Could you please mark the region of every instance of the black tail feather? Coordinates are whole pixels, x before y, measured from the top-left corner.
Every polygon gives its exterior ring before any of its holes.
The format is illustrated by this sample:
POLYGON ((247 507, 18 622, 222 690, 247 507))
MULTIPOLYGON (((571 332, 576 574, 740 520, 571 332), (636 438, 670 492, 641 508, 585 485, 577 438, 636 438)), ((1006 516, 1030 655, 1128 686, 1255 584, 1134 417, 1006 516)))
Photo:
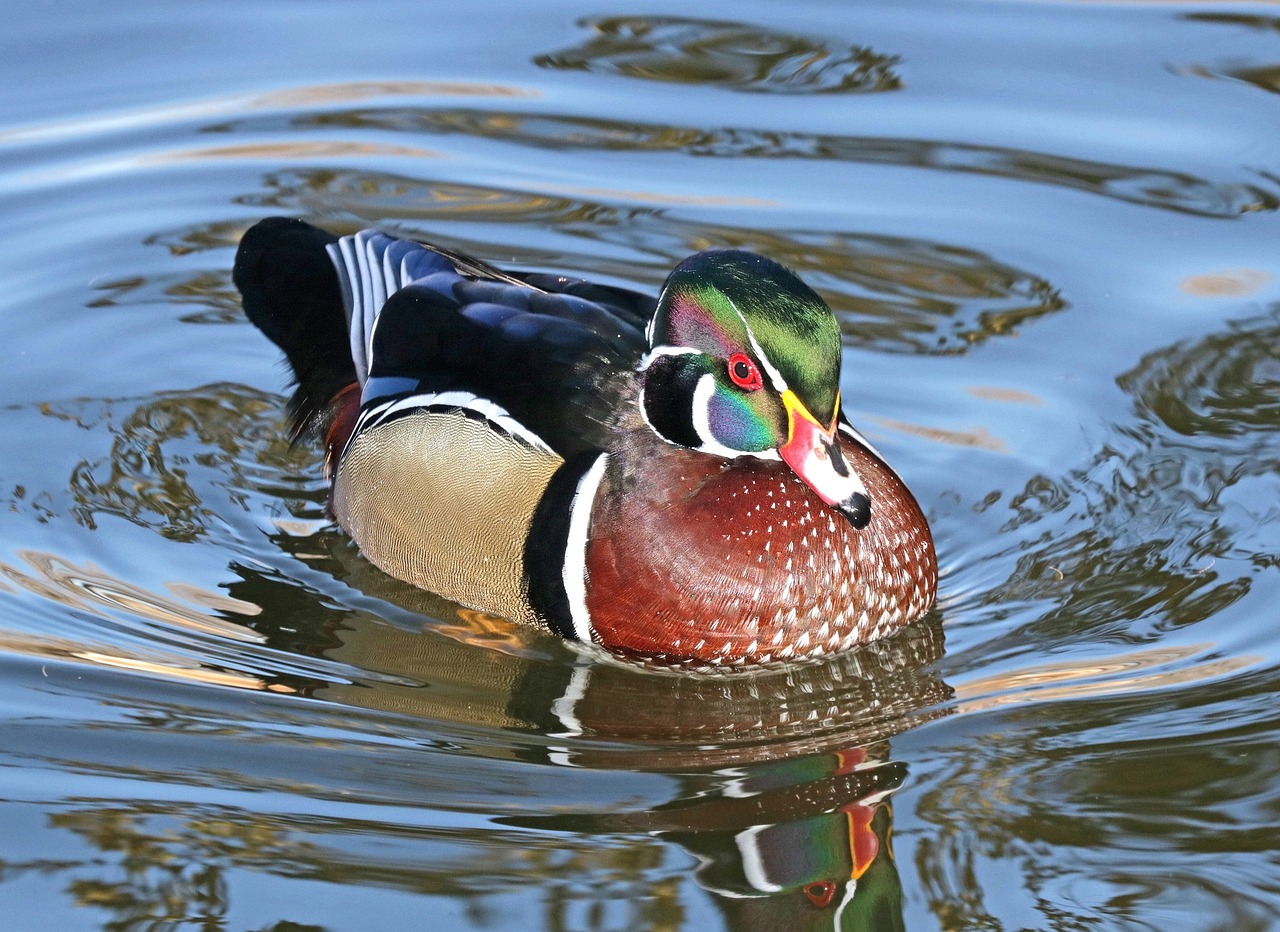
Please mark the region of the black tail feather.
POLYGON ((324 248, 338 238, 298 219, 273 217, 261 221, 245 233, 236 256, 233 279, 243 298, 243 307, 250 320, 271 340, 284 351, 297 386, 289 406, 295 439, 323 428, 331 399, 343 388, 357 379, 350 351, 349 332, 337 274, 324 248))

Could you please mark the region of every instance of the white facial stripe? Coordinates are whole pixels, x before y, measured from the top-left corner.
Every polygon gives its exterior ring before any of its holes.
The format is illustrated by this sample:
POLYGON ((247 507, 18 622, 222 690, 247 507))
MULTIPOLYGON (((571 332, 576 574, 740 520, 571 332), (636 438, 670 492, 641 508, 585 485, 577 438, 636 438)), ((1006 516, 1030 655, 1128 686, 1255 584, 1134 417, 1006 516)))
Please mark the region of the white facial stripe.
POLYGON ((711 398, 716 390, 716 381, 714 375, 706 374, 700 378, 695 389, 692 405, 692 419, 695 432, 702 442, 697 450, 730 459, 742 456, 750 456, 762 459, 777 460, 781 458, 777 450, 770 448, 760 451, 744 451, 730 448, 716 440, 712 432, 709 417, 709 407, 711 398))
MULTIPOLYGON (((654 348, 643 357, 637 371, 642 372, 646 371, 657 358, 669 356, 697 355, 698 351, 692 348, 665 345, 654 348)), ((644 384, 642 380, 640 390, 637 397, 637 402, 642 420, 655 436, 673 446, 683 446, 666 438, 655 426, 650 420, 646 410, 644 396, 644 384)))
POLYGON ((591 643, 593 630, 586 601, 587 570, 586 557, 590 519, 593 504, 608 463, 609 455, 601 453, 580 480, 570 505, 570 520, 565 557, 562 569, 562 578, 570 613, 570 626, 576 640, 591 643))
POLYGON ((768 374, 775 389, 779 394, 789 389, 780 372, 771 362, 755 337, 750 327, 744 319, 749 340, 758 358, 768 374))
POLYGON ((739 833, 733 838, 741 856, 744 877, 753 888, 768 893, 777 892, 783 889, 780 885, 772 882, 768 878, 757 840, 759 834, 771 826, 767 825, 756 825, 739 833))
POLYGON ((643 372, 659 357, 690 355, 697 355, 699 351, 690 347, 681 347, 669 345, 664 345, 654 348, 644 355, 637 370, 643 372))
POLYGON ((719 443, 713 435, 709 418, 709 405, 716 388, 715 378, 710 374, 705 374, 698 380, 692 402, 692 419, 695 432, 701 441, 698 450, 729 458, 737 456, 738 452, 719 443))
POLYGON ((750 343, 757 357, 766 371, 776 391, 780 394, 789 388, 780 372, 767 357, 755 336, 745 316, 730 299, 726 298, 731 306, 742 321, 750 343))

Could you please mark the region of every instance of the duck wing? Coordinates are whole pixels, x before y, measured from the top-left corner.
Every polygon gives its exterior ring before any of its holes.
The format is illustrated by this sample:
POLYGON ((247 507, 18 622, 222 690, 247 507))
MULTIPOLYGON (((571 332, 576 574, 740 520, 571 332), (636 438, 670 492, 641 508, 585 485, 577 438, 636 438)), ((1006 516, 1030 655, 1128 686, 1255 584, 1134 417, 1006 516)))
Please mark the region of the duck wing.
POLYGON ((438 408, 442 398, 492 421, 507 417, 566 459, 584 449, 607 448, 619 403, 634 387, 634 374, 647 346, 643 330, 657 303, 650 296, 548 273, 508 272, 446 248, 367 231, 340 238, 297 220, 272 218, 255 225, 243 237, 233 274, 251 320, 284 351, 298 386, 290 406, 297 434, 325 424, 330 400, 352 382, 360 386, 362 407, 421 396, 438 408))

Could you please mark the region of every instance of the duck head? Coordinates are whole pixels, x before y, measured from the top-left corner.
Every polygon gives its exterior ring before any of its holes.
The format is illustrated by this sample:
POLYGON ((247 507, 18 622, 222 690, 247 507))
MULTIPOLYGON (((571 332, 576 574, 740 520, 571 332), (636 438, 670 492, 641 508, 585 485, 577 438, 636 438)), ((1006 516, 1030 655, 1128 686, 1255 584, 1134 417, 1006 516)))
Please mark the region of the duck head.
POLYGON ((840 401, 841 340, 835 316, 819 296, 783 266, 756 254, 737 250, 714 250, 696 254, 677 265, 664 284, 648 335, 650 348, 644 363, 640 407, 649 426, 666 441, 725 458, 747 456, 784 461, 822 500, 844 514, 855 528, 862 529, 870 520, 871 501, 845 454, 840 428, 844 422, 840 401))

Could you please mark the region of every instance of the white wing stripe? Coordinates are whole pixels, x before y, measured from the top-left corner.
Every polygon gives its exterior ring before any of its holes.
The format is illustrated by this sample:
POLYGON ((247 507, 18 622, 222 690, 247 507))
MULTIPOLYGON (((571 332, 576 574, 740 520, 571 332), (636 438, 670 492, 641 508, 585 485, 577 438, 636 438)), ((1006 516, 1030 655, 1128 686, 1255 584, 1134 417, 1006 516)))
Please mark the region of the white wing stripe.
POLYGON ((408 263, 412 253, 402 255, 398 263, 395 258, 397 241, 376 230, 364 230, 351 236, 343 237, 325 248, 338 274, 349 328, 351 351, 360 384, 367 382, 372 356, 373 336, 380 312, 387 299, 411 280, 408 263))
POLYGON ((333 265, 338 272, 338 276, 342 297, 344 312, 350 325, 353 306, 353 297, 350 276, 344 272, 345 261, 341 247, 341 241, 327 245, 325 249, 333 265))
POLYGON ((369 288, 368 299, 366 306, 366 310, 380 310, 387 300, 388 294, 387 284, 382 274, 382 263, 372 241, 376 234, 369 231, 361 231, 357 236, 363 247, 364 273, 369 288))
POLYGON ((494 402, 464 391, 447 391, 436 393, 424 393, 391 400, 369 407, 362 414, 353 433, 353 437, 361 431, 379 426, 384 421, 400 413, 418 408, 447 408, 468 410, 492 423, 505 432, 544 452, 553 452, 545 442, 494 402))
POLYGON ((386 283, 386 288, 388 295, 394 293, 402 288, 404 283, 392 261, 392 249, 388 248, 383 254, 381 266, 383 279, 386 283))
POLYGON ((365 316, 365 290, 352 237, 341 237, 335 246, 328 247, 330 258, 337 271, 343 287, 344 304, 348 319, 351 354, 360 385, 367 381, 369 371, 367 345, 364 322, 365 316))

